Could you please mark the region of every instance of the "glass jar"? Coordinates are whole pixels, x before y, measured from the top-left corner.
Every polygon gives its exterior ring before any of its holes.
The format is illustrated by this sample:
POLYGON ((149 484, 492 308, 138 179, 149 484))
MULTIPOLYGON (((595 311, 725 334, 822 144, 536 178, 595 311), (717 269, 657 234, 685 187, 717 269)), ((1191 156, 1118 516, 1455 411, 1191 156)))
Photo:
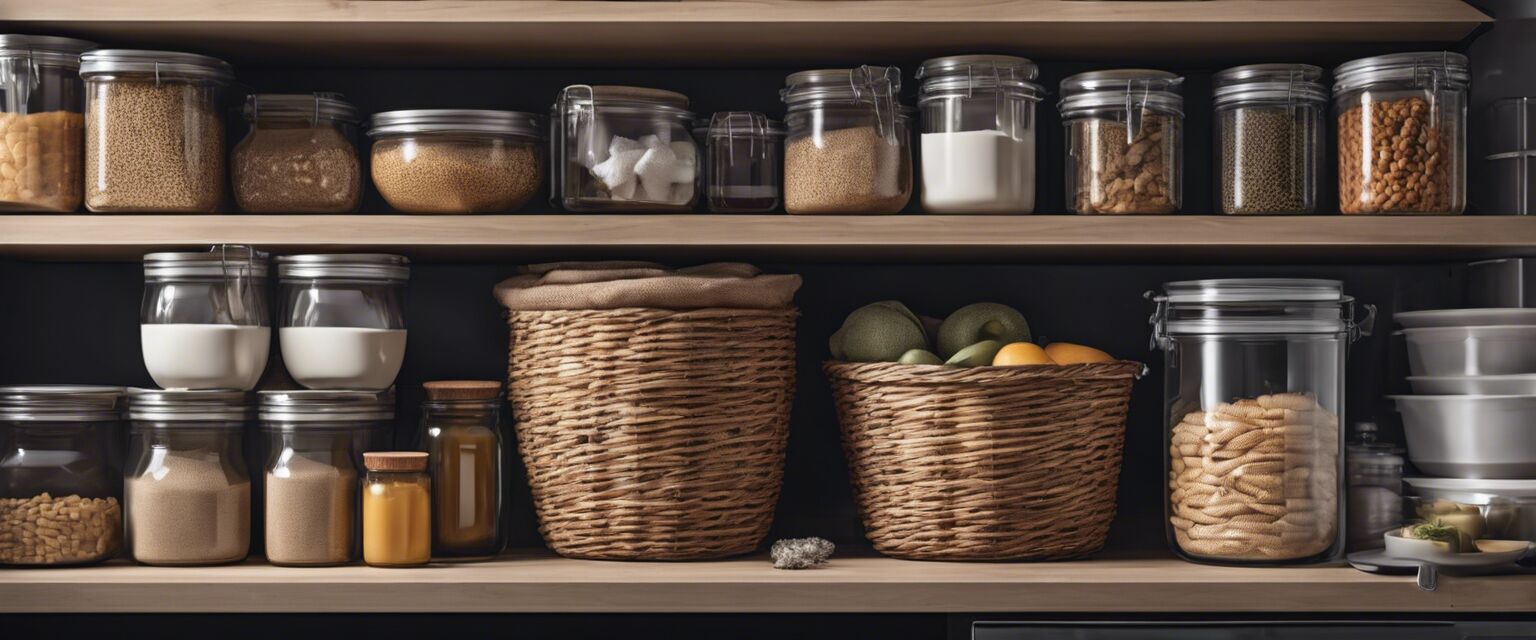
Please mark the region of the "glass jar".
POLYGON ((128 393, 128 413, 132 426, 125 485, 128 540, 134 560, 153 565, 207 565, 237 562, 245 558, 250 548, 251 482, 245 451, 245 432, 255 413, 249 394, 235 391, 167 391, 131 388, 128 393))
POLYGON ((715 113, 709 122, 695 130, 704 140, 706 164, 704 184, 709 211, 717 213, 763 213, 777 210, 782 200, 782 150, 785 131, 782 123, 770 120, 763 113, 737 111, 715 113))
POLYGON ((1216 186, 1222 214, 1310 214, 1316 211, 1318 185, 1321 181, 1326 123, 1323 118, 1328 99, 1328 88, 1321 83, 1322 68, 1303 64, 1254 64, 1227 69, 1214 76, 1215 144, 1220 176, 1216 186))
POLYGON ((422 406, 421 439, 428 454, 433 486, 433 557, 473 559, 490 558, 502 550, 506 536, 500 522, 502 510, 502 445, 501 426, 504 402, 499 381, 439 381, 424 383, 427 399, 422 406))
POLYGON ((573 85, 563 89, 551 111, 552 200, 567 211, 614 211, 689 212, 697 201, 699 149, 691 133, 694 114, 688 110, 689 100, 684 94, 642 87, 573 85))
POLYGON ((249 130, 230 155, 232 190, 237 204, 243 211, 265 213, 349 213, 358 209, 362 191, 362 169, 357 150, 358 115, 355 108, 338 94, 254 94, 247 98, 243 111, 249 130))
POLYGON ((1165 283, 1163 295, 1150 296, 1158 306, 1152 318, 1154 344, 1165 352, 1165 412, 1167 445, 1166 535, 1175 553, 1189 561, 1238 564, 1278 564, 1323 562, 1338 559, 1343 552, 1341 423, 1343 419, 1345 358, 1348 345, 1369 331, 1374 319, 1374 307, 1358 325, 1354 318, 1354 304, 1337 281, 1288 279, 1233 279, 1165 283))
POLYGON ((193 54, 161 51, 102 49, 82 54, 80 73, 86 84, 85 205, 93 212, 161 212, 210 213, 216 210, 223 195, 225 174, 224 121, 220 103, 222 90, 233 80, 232 67, 219 59, 193 54))
POLYGON ((48 385, 0 387, 0 566, 65 566, 99 562, 115 556, 122 546, 122 437, 119 401, 123 389, 112 387, 48 385))
POLYGON ((363 559, 368 565, 383 567, 407 567, 424 565, 430 561, 432 548, 431 480, 427 472, 428 454, 420 452, 369 452, 364 454, 366 470, 363 504, 363 559))
POLYGON ((1374 422, 1361 422, 1354 425, 1355 440, 1346 447, 1346 500, 1348 551, 1376 549, 1384 546, 1384 534, 1402 524, 1404 502, 1402 449, 1377 441, 1378 429, 1374 422))
POLYGON ((533 114, 510 111, 453 109, 392 111, 374 114, 368 135, 372 139, 371 172, 374 185, 392 208, 407 213, 456 214, 508 212, 521 208, 541 187, 544 169, 540 125, 533 114))
POLYGON ((82 202, 84 127, 84 87, 79 75, 80 54, 96 47, 92 42, 60 37, 6 34, 0 36, 0 92, 4 95, 0 108, 0 137, 6 142, 0 149, 0 212, 74 212, 82 202))
POLYGON ((792 214, 892 214, 900 212, 910 199, 912 188, 910 136, 911 114, 896 101, 901 87, 900 70, 895 67, 862 66, 854 69, 833 69, 804 71, 789 75, 780 96, 787 106, 786 125, 784 198, 786 211, 792 214))
POLYGON ((403 363, 407 334, 403 314, 403 292, 410 271, 406 257, 386 254, 314 254, 287 256, 277 258, 281 296, 279 343, 286 370, 295 381, 309 389, 382 390, 391 387, 403 363))
POLYGON ((1385 55, 1351 61, 1335 68, 1334 103, 1338 121, 1339 206, 1343 214, 1462 214, 1466 200, 1466 106, 1470 76, 1467 57, 1453 52, 1420 52, 1385 55))
POLYGON ((248 247, 224 245, 205 252, 171 252, 147 254, 144 258, 145 289, 141 306, 141 343, 146 368, 157 385, 167 389, 206 389, 251 390, 257 385, 267 365, 271 341, 271 321, 267 303, 268 255, 248 247))
POLYGON ((1038 67, 1026 58, 994 55, 961 55, 926 60, 916 75, 922 81, 918 106, 921 115, 922 193, 923 210, 930 213, 989 214, 1025 214, 1034 212, 1036 184, 1036 106, 1044 96, 1044 89, 1033 81, 1038 77, 1038 67))
POLYGON ((1066 131, 1066 198, 1069 211, 1080 214, 1164 214, 1178 212, 1182 205, 1182 157, 1183 98, 1179 91, 1184 78, 1168 72, 1139 69, 1124 69, 1080 73, 1062 80, 1059 107, 1066 131))

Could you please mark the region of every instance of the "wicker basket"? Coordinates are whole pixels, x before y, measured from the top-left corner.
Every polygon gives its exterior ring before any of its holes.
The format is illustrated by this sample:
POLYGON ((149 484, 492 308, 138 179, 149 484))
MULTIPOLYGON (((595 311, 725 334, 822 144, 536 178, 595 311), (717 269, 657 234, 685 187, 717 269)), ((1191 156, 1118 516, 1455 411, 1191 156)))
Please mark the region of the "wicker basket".
POLYGON ((769 529, 781 484, 794 376, 796 310, 707 309, 682 311, 632 308, 595 311, 510 311, 511 343, 509 397, 515 419, 519 450, 525 464, 542 535, 553 551, 574 558, 641 560, 698 560, 753 552, 769 529))
POLYGON ((1040 560, 1069 558, 1095 552, 1104 545, 1114 512, 1130 389, 1143 367, 1138 362, 1117 362, 1063 366, 958 368, 901 364, 828 362, 824 368, 830 378, 854 488, 868 537, 879 552, 898 558, 932 560, 1040 560))

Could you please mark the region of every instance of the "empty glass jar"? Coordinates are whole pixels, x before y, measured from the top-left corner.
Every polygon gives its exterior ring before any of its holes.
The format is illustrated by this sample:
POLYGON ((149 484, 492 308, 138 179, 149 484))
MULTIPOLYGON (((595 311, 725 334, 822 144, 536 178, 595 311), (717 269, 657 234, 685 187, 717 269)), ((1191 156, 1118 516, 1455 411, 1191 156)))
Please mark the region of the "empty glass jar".
POLYGON ((0 37, 0 133, 5 145, 0 151, 0 211, 74 212, 81 204, 83 183, 84 87, 79 75, 80 54, 95 47, 95 43, 63 37, 5 34, 0 37))
POLYGON ((402 212, 456 214, 508 212, 520 208, 537 192, 542 183, 544 164, 541 127, 533 114, 510 111, 447 109, 393 111, 375 114, 368 135, 372 138, 371 175, 375 186, 391 207, 402 212))
POLYGON ((316 254, 279 257, 277 261, 280 285, 279 340, 283 361, 292 379, 309 389, 382 390, 391 387, 403 363, 407 334, 403 314, 403 292, 410 271, 406 257, 386 254, 316 254))
POLYGON ((1214 77, 1214 97, 1217 170, 1221 173, 1217 182, 1219 206, 1224 214, 1307 214, 1315 212, 1324 155, 1325 112, 1329 96, 1327 87, 1321 83, 1322 68, 1301 64, 1255 64, 1226 69, 1214 77))
POLYGON ((243 113, 250 130, 231 153, 231 182, 236 203, 243 211, 266 213, 347 213, 357 210, 362 194, 362 166, 356 149, 358 125, 356 109, 338 94, 317 93, 313 94, 254 94, 247 98, 243 113))
POLYGON ((925 60, 916 75, 922 81, 918 106, 921 116, 922 189, 920 193, 924 210, 930 213, 1014 214, 1033 212, 1035 204, 1036 105, 1044 96, 1044 88, 1034 82, 1039 70, 1029 59, 1010 56, 984 55, 962 55, 925 60))
POLYGON ((251 390, 257 385, 267 365, 271 341, 271 319, 268 303, 269 256, 248 247, 224 245, 207 252, 171 252, 147 254, 144 258, 145 289, 141 306, 141 342, 145 365, 155 383, 165 389, 216 389, 251 390))
POLYGON ((1081 214, 1143 214, 1176 213, 1182 205, 1183 99, 1178 90, 1184 78, 1168 72, 1140 69, 1124 69, 1080 73, 1062 80, 1059 109, 1066 129, 1065 163, 1067 206, 1071 212, 1081 214))
POLYGON ((699 179, 699 150, 691 131, 694 116, 685 95, 669 91, 641 87, 572 85, 561 91, 551 114, 552 200, 567 211, 622 211, 687 212, 696 204, 699 179))
POLYGON ((784 198, 786 211, 792 214, 897 214, 909 201, 912 189, 912 162, 910 144, 911 115, 897 100, 901 85, 900 71, 895 67, 866 67, 802 71, 788 76, 780 97, 787 106, 786 125, 784 198))
POLYGON ((785 130, 782 123, 770 120, 760 112, 716 112, 707 125, 698 129, 705 143, 705 187, 709 211, 719 213, 757 213, 775 211, 782 201, 782 152, 785 130))

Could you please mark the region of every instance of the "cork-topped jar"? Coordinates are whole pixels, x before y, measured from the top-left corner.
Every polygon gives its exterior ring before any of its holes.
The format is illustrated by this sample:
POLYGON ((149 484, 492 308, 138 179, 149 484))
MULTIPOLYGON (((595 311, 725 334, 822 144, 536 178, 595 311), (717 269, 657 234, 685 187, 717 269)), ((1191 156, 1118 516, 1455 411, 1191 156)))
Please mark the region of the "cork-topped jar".
POLYGON ((363 559, 369 566, 404 567, 425 565, 431 558, 431 480, 427 472, 429 454, 421 452, 368 452, 363 455, 366 471, 362 505, 363 521, 363 559))
POLYGON ((422 407, 422 442, 429 455, 429 466, 433 489, 433 557, 470 559, 491 557, 501 551, 504 543, 504 531, 500 523, 502 507, 502 447, 501 426, 505 404, 500 382, 464 380, 427 382, 423 385, 427 398, 422 407))

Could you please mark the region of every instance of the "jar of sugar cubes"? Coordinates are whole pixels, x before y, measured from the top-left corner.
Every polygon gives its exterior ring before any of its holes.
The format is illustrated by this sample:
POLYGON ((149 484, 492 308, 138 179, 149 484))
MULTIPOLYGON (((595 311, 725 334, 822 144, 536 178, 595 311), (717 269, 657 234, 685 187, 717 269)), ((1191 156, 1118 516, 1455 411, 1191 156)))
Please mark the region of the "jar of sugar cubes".
POLYGON ((642 87, 573 85, 561 91, 551 113, 552 167, 552 202, 568 211, 617 211, 676 212, 693 210, 699 190, 699 149, 690 129, 695 115, 688 110, 690 99, 679 93, 642 87))

